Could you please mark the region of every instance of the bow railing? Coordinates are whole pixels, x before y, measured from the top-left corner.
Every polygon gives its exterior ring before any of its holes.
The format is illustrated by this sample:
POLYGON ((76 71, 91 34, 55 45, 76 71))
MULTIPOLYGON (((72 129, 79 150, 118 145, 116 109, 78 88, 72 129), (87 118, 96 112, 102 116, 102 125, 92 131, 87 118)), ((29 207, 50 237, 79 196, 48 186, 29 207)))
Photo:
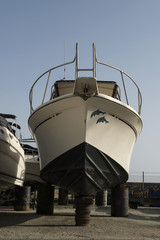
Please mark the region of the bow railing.
POLYGON ((30 108, 30 113, 32 114, 34 110, 33 105, 33 92, 36 84, 46 75, 47 77, 46 83, 43 95, 41 104, 44 104, 45 102, 46 93, 48 88, 48 85, 50 80, 51 72, 59 68, 64 67, 67 65, 69 65, 75 63, 75 80, 78 76, 78 73, 83 71, 90 71, 93 73, 93 77, 97 78, 96 77, 96 64, 102 65, 115 70, 119 72, 121 77, 122 85, 124 92, 126 104, 129 105, 129 100, 126 87, 126 77, 133 83, 137 90, 138 99, 137 103, 138 102, 137 112, 141 115, 142 97, 142 96, 139 88, 135 81, 126 73, 118 68, 108 64, 98 61, 96 55, 96 50, 94 42, 93 45, 93 68, 87 69, 85 69, 79 68, 78 63, 78 45, 76 42, 76 53, 74 58, 72 61, 68 62, 65 63, 52 68, 45 72, 36 80, 32 86, 29 94, 30 108), (47 75, 48 73, 48 77, 47 75))

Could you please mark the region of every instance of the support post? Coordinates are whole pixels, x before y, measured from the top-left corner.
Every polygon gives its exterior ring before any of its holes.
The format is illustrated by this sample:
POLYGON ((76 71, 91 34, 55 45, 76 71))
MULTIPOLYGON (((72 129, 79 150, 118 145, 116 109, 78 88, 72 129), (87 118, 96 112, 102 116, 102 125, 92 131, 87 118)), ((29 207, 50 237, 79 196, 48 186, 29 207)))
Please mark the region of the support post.
POLYGON ((53 214, 54 204, 54 187, 49 184, 45 185, 42 185, 38 186, 37 203, 37 207, 36 212, 37 214, 41 214, 52 215, 53 214))
POLYGON ((128 217, 129 200, 129 194, 128 187, 126 187, 123 185, 119 185, 114 188, 112 188, 111 195, 111 216, 120 217, 128 217))
POLYGON ((15 193, 14 208, 15 211, 29 211, 30 209, 30 199, 31 187, 29 186, 24 186, 22 187, 17 185, 16 187, 15 185, 15 193))
POLYGON ((106 191, 101 191, 96 194, 96 205, 99 206, 103 206, 103 207, 107 206, 107 191, 105 190, 106 191))
POLYGON ((76 207, 75 214, 76 212, 75 219, 75 225, 78 226, 88 226, 90 222, 90 217, 91 207, 93 204, 93 197, 77 196, 76 197, 75 201, 76 207))
POLYGON ((58 204, 61 205, 67 205, 68 203, 68 191, 66 189, 60 188, 59 189, 58 204))

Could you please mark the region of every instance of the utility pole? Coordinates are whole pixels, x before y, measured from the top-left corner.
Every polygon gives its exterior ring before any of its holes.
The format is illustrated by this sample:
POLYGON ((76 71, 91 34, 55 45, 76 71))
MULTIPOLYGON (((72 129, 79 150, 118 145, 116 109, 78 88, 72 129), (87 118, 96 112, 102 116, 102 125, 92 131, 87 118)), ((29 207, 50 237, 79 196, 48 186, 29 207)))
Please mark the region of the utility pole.
POLYGON ((144 170, 142 173, 142 183, 143 195, 143 199, 144 197, 144 170))

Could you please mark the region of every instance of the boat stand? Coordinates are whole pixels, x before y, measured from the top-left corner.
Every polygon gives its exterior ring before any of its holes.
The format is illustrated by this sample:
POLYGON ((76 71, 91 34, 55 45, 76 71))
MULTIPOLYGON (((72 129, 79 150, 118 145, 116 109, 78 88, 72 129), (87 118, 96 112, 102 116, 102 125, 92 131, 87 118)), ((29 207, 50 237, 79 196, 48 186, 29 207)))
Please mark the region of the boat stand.
POLYGON ((112 188, 111 193, 111 216, 116 217, 128 217, 129 200, 129 196, 128 187, 126 187, 123 185, 119 185, 114 188, 112 188))
POLYGON ((36 213, 38 214, 42 214, 53 215, 54 203, 54 187, 52 185, 48 184, 46 185, 42 185, 38 186, 37 202, 37 206, 36 213))
POLYGON ((90 197, 80 196, 76 196, 75 201, 76 207, 75 214, 76 212, 75 219, 75 225, 78 226, 88 226, 90 222, 90 217, 91 207, 93 204, 93 197, 89 196, 90 197))
POLYGON ((15 211, 29 211, 30 209, 30 197, 31 187, 29 186, 24 186, 22 187, 17 185, 16 187, 15 185, 15 193, 14 208, 15 211))

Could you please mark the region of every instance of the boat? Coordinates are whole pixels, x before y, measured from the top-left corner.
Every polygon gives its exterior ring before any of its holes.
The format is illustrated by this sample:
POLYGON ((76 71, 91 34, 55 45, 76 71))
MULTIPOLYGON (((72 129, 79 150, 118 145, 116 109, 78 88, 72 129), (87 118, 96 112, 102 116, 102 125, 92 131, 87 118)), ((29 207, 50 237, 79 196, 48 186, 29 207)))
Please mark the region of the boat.
POLYGON ((25 171, 24 152, 17 135, 21 128, 16 122, 16 116, 11 114, 6 114, 0 113, 0 191, 10 188, 14 187, 14 185, 17 185, 22 186, 24 182, 25 171))
POLYGON ((135 81, 125 72, 111 65, 101 62, 97 59, 95 46, 93 43, 93 68, 79 68, 79 56, 78 44, 76 44, 76 51, 74 59, 52 68, 45 72, 36 80, 32 86, 29 94, 30 104, 30 115, 28 121, 29 128, 37 143, 40 155, 41 166, 40 172, 41 178, 48 182, 81 196, 89 196, 94 195, 98 192, 124 183, 128 180, 130 162, 132 151, 136 141, 142 129, 141 109, 142 103, 142 96, 139 88, 135 81), (75 68, 75 77, 71 80, 66 80, 66 78, 60 80, 54 79, 53 72, 60 68, 64 68, 64 73, 67 66, 72 64, 75 68), (120 78, 120 84, 114 81, 110 81, 110 75, 104 77, 108 80, 97 80, 97 66, 103 67, 111 70, 119 74, 120 78), (136 108, 131 107, 129 101, 126 83, 127 80, 132 84, 135 91, 134 98, 134 103, 137 95, 137 103, 136 108), (39 101, 34 98, 37 85, 43 83, 46 81, 43 94, 37 93, 40 98, 41 102, 36 108, 32 106, 39 101), (81 72, 85 72, 85 76, 80 76, 81 72))
POLYGON ((37 185, 46 183, 40 178, 40 164, 38 151, 37 147, 36 147, 32 145, 35 145, 35 141, 32 139, 23 139, 22 141, 22 145, 24 150, 25 158, 25 164, 26 168, 25 173, 25 184, 30 186, 31 185, 37 185))

